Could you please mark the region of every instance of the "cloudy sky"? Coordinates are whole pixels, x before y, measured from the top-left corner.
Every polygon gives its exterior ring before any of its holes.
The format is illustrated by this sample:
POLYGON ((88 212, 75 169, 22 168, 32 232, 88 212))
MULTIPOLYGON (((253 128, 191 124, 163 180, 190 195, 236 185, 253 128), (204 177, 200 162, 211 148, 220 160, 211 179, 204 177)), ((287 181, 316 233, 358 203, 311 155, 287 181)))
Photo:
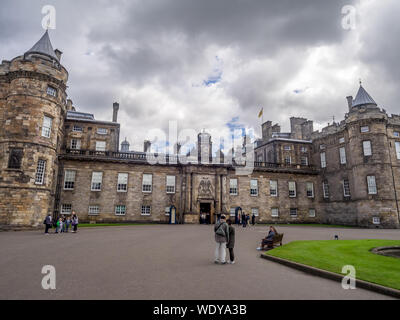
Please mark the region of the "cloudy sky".
POLYGON ((232 128, 253 128, 256 137, 261 134, 258 113, 264 106, 264 119, 280 123, 283 130, 289 130, 289 116, 300 116, 314 120, 314 129, 320 129, 334 118, 341 121, 347 109, 346 95, 356 95, 360 77, 364 86, 381 107, 389 113, 398 113, 400 69, 398 58, 400 26, 400 0, 245 0, 73 0, 2 0, 0 12, 0 59, 9 60, 27 51, 42 35, 42 7, 49 4, 57 8, 56 29, 49 31, 53 46, 63 51, 62 64, 70 71, 68 94, 79 111, 94 113, 97 119, 112 120, 112 102, 118 101, 120 105, 121 138, 127 137, 134 149, 141 150, 150 129, 159 128, 166 130, 170 120, 177 120, 179 130, 189 128, 199 131, 204 128, 213 134, 228 134, 232 128), (355 6, 355 29, 344 29, 342 8, 347 5, 355 6))

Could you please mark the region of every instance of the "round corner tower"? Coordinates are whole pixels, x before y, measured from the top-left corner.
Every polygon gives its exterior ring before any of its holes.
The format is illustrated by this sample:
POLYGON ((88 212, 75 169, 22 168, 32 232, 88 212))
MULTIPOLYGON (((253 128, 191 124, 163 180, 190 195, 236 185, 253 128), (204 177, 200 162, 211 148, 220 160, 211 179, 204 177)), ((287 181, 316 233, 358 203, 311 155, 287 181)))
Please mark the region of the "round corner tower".
POLYGON ((3 61, 0 67, 0 228, 36 227, 41 225, 46 215, 52 213, 58 166, 58 155, 64 132, 64 119, 66 111, 66 86, 68 78, 68 72, 60 63, 61 51, 53 50, 47 30, 42 37, 32 48, 23 55, 15 58, 11 61, 3 61))

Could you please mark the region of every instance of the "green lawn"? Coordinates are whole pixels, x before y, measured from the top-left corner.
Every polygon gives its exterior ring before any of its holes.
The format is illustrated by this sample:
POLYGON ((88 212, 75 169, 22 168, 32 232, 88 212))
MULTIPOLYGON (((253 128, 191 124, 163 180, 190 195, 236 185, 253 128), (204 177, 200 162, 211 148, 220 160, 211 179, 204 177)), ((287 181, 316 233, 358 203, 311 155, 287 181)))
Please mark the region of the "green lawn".
POLYGON ((389 246, 400 246, 400 240, 331 240, 327 241, 295 241, 267 252, 265 254, 289 260, 340 274, 344 265, 353 265, 356 270, 356 278, 400 290, 400 259, 373 254, 369 250, 376 247, 389 246))

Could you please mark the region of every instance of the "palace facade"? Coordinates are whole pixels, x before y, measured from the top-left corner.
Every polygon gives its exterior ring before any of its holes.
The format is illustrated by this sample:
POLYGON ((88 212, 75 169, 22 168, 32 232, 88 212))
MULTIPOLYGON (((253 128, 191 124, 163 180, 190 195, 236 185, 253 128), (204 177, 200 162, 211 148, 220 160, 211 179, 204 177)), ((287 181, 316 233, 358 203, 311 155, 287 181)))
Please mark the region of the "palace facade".
POLYGON ((186 164, 177 161, 177 155, 163 155, 164 163, 152 165, 148 160, 156 155, 149 152, 150 143, 146 140, 143 152, 130 151, 128 141, 123 141, 120 148, 120 126, 118 122, 119 103, 114 103, 112 121, 99 121, 91 114, 77 111, 66 93, 68 72, 61 64, 61 51, 53 49, 47 31, 34 47, 22 55, 0 65, 0 228, 7 229, 40 226, 48 212, 56 216, 69 215, 74 209, 82 222, 169 222, 172 213, 178 223, 198 223, 200 212, 208 213, 213 222, 217 214, 235 215, 239 207, 247 213, 256 215, 259 223, 325 223, 367 227, 399 228, 400 166, 400 115, 389 115, 381 109, 361 85, 355 99, 348 97, 348 112, 340 123, 333 122, 320 132, 313 130, 313 121, 301 118, 290 118, 291 132, 281 132, 280 126, 269 121, 262 124, 262 138, 254 143, 254 170, 244 175, 236 172, 242 165, 232 161, 225 161, 223 156, 216 162, 212 153, 212 137, 204 132, 199 134, 198 158, 186 164))

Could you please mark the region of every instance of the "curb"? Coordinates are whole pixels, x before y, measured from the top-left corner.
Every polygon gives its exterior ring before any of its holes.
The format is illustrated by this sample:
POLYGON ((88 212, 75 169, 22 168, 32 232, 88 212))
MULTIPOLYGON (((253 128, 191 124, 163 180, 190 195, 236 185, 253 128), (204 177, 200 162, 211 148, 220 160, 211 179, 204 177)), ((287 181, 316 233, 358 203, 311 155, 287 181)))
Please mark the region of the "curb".
MULTIPOLYGON (((344 276, 339 274, 324 270, 313 267, 284 259, 264 254, 261 254, 261 258, 282 264, 289 267, 314 275, 336 281, 341 282, 344 276)), ((362 280, 356 279, 356 287, 361 288, 379 293, 390 296, 400 299, 400 290, 395 289, 383 286, 362 280)))

